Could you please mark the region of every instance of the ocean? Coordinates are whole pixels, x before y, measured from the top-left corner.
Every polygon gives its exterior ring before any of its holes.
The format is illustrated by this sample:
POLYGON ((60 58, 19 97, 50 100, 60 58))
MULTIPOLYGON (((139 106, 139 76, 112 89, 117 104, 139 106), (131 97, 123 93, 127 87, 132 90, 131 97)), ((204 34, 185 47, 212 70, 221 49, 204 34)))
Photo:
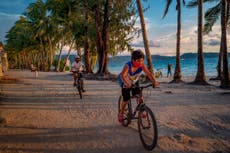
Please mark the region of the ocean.
MULTIPOLYGON (((181 56, 181 68, 182 76, 195 76, 197 72, 197 54, 195 53, 186 53, 182 55, 181 56)), ((155 71, 159 70, 163 73, 163 77, 167 75, 167 67, 168 63, 172 63, 172 72, 174 72, 175 68, 175 64, 176 60, 175 56, 168 56, 152 55, 152 62, 154 70, 155 71)), ((205 75, 208 76, 216 76, 217 74, 216 68, 218 61, 218 53, 204 53, 204 63, 205 75)), ((130 60, 130 56, 115 56, 109 58, 109 71, 112 73, 117 74, 121 72, 123 67, 126 62, 130 60)), ((73 54, 70 58, 71 63, 73 62, 74 56, 73 54)), ((228 60, 230 63, 230 54, 228 54, 228 60)), ((97 70, 97 65, 93 71, 96 72, 97 70)), ((145 63, 146 65, 146 60, 145 63)))

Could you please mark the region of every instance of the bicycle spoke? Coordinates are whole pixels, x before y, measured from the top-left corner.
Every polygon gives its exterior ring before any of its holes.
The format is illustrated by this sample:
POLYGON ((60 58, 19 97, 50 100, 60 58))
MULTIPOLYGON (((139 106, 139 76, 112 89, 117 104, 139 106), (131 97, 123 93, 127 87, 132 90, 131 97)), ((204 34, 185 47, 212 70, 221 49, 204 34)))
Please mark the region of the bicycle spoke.
POLYGON ((145 107, 140 110, 138 117, 138 127, 140 136, 142 143, 147 150, 151 150, 155 147, 157 140, 157 127, 156 122, 154 116, 152 112, 149 108, 145 106, 145 107))

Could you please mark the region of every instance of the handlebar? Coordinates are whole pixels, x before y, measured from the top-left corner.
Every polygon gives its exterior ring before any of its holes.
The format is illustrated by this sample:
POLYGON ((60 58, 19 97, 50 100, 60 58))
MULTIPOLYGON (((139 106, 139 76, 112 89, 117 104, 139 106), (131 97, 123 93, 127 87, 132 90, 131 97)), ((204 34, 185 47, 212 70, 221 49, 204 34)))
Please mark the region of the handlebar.
POLYGON ((158 87, 154 87, 152 83, 151 84, 143 85, 134 85, 136 84, 132 85, 132 88, 137 88, 135 87, 142 89, 150 87, 156 88, 160 88, 158 87))

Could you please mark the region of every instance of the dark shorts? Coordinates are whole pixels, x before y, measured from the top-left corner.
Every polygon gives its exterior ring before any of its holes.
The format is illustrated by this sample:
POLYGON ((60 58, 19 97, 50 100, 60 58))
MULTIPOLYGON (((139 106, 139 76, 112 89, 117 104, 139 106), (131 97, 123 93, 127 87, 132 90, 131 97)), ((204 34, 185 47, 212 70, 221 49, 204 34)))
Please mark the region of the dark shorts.
POLYGON ((131 96, 132 93, 132 96, 139 94, 140 94, 140 88, 122 88, 122 91, 123 101, 125 101, 125 102, 130 100, 131 96))
POLYGON ((73 74, 76 74, 77 73, 79 77, 83 78, 83 74, 78 72, 79 71, 72 71, 73 74))

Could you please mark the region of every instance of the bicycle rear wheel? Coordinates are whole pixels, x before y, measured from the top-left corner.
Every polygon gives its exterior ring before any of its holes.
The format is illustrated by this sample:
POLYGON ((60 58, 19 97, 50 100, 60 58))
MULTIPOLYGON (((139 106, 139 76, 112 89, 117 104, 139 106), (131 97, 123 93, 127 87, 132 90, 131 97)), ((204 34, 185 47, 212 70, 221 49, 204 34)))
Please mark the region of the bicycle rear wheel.
POLYGON ((153 150, 155 147, 157 143, 158 134, 157 130, 157 126, 155 118, 153 113, 150 108, 146 107, 148 106, 144 106, 139 110, 138 119, 138 130, 140 137, 142 143, 145 149, 149 150, 153 150))
MULTIPOLYGON (((122 125, 126 127, 131 123, 131 109, 130 102, 128 102, 126 106, 124 111, 123 118, 124 119, 122 125)), ((123 99, 122 96, 120 96, 118 102, 118 114, 120 112, 122 104, 121 106, 121 104, 123 99)))

